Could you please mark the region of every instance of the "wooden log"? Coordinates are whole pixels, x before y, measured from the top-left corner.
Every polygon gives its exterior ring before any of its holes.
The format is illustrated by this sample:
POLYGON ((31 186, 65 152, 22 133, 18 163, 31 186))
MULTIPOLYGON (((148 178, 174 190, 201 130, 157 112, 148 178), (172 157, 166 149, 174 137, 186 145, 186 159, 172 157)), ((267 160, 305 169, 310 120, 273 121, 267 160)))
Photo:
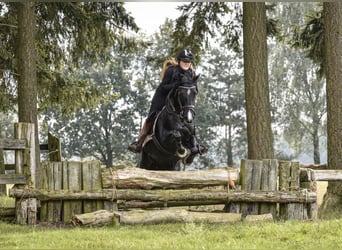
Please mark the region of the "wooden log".
POLYGON ((74 225, 85 226, 101 226, 105 224, 113 223, 113 219, 116 218, 117 222, 121 225, 142 225, 151 224, 174 223, 227 223, 239 221, 241 220, 241 215, 233 213, 219 213, 197 212, 190 212, 186 210, 182 209, 167 209, 163 210, 141 210, 123 211, 111 213, 105 210, 99 211, 92 213, 77 215, 73 216, 73 221, 74 225))
POLYGON ((73 225, 77 226, 94 227, 98 227, 106 225, 110 225, 116 222, 115 221, 114 213, 106 210, 99 210, 90 213, 80 214, 73 215, 72 220, 73 225))
MULTIPOLYGON (((80 162, 63 162, 63 189, 65 190, 69 190, 70 192, 75 191, 80 191, 82 188, 82 178, 81 174, 82 168, 82 163, 80 162)), ((80 200, 69 200, 63 202, 63 222, 67 222, 71 221, 73 215, 82 213, 82 201, 80 200)))
POLYGON ((25 225, 27 224, 27 219, 28 203, 28 199, 16 199, 16 219, 18 224, 25 225))
POLYGON ((97 192, 91 191, 80 191, 58 190, 52 191, 40 190, 10 189, 10 196, 15 197, 30 198, 34 197, 42 201, 59 200, 82 200, 86 199, 93 200, 113 200, 111 199, 130 201, 128 200, 153 201, 171 203, 172 201, 179 202, 183 202, 182 205, 187 205, 192 201, 200 203, 203 202, 217 202, 224 205, 227 201, 242 202, 256 202, 279 203, 288 203, 292 202, 305 203, 315 202, 317 196, 316 192, 288 191, 251 191, 247 192, 243 191, 234 191, 228 192, 225 190, 207 189, 165 190, 142 190, 120 189, 114 190, 110 189, 106 189, 97 192))
MULTIPOLYGON (((83 190, 86 191, 101 191, 102 187, 101 176, 101 165, 99 161, 90 161, 88 162, 83 162, 82 166, 82 170, 83 190)), ((83 212, 85 213, 94 212, 92 211, 102 210, 104 207, 104 202, 101 200, 84 200, 83 203, 83 212)))
POLYGON ((33 225, 37 224, 37 218, 38 200, 35 198, 29 198, 27 201, 27 224, 29 225, 33 225))
POLYGON ((102 181, 103 188, 113 188, 114 185, 118 189, 130 188, 135 189, 164 189, 197 188, 202 188, 200 187, 227 185, 229 179, 238 182, 238 170, 233 168, 225 169, 196 170, 192 171, 154 171, 137 168, 132 168, 116 169, 118 170, 112 169, 104 169, 102 172, 102 181))
POLYGON ((271 213, 264 213, 266 214, 254 215, 248 215, 244 218, 243 219, 244 221, 253 222, 258 222, 262 221, 264 222, 266 221, 270 222, 274 221, 274 215, 271 213))

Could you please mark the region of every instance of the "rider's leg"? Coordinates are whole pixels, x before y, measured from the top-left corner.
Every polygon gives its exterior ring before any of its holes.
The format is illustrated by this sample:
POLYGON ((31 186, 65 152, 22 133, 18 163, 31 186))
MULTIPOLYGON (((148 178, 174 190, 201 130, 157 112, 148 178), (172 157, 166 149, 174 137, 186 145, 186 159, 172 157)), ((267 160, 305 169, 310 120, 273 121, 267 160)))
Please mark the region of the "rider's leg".
POLYGON ((128 150, 129 150, 135 153, 140 153, 142 149, 142 145, 146 137, 149 133, 152 128, 153 123, 152 123, 146 119, 139 134, 139 138, 138 141, 134 142, 130 145, 129 144, 128 150))

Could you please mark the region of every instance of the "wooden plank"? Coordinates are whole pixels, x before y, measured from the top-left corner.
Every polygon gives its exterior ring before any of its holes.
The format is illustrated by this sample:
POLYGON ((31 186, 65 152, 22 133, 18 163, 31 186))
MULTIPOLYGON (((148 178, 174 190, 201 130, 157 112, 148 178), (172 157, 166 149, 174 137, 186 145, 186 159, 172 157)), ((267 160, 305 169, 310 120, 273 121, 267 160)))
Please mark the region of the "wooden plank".
POLYGON ((335 181, 342 180, 342 170, 313 170, 312 173, 312 180, 315 181, 335 181))
MULTIPOLYGON (((62 189, 62 162, 49 162, 49 168, 47 172, 48 174, 48 189, 49 191, 60 190, 62 189)), ((48 221, 53 222, 60 222, 62 219, 62 201, 52 201, 47 204, 48 210, 48 221)))
MULTIPOLYGON (((266 191, 275 191, 277 190, 278 170, 278 160, 274 159, 264 159, 263 162, 262 174, 261 179, 261 189, 259 190, 266 191)), ((261 203, 259 207, 259 214, 267 214, 271 213, 275 218, 277 212, 276 209, 276 204, 269 204, 261 203)))
MULTIPOLYGON (((48 190, 48 175, 47 173, 49 166, 48 162, 42 162, 40 165, 40 189, 44 190, 48 190)), ((48 202, 46 201, 40 201, 41 203, 40 211, 39 215, 40 221, 44 222, 48 221, 48 202)))
MULTIPOLYGON (((81 188, 85 191, 101 191, 102 189, 101 172, 101 165, 99 161, 91 161, 87 162, 83 162, 82 167, 82 178, 83 188, 81 188)), ((94 201, 84 200, 83 203, 83 213, 87 213, 103 209, 104 207, 104 202, 100 200, 94 201)))
MULTIPOLYGON (((280 191, 296 191, 300 190, 300 173, 299 162, 279 162, 279 187, 280 191)), ((297 219, 299 220, 308 219, 307 206, 302 203, 292 202, 287 203, 289 204, 280 204, 279 209, 279 215, 281 219, 286 220, 297 219)))
MULTIPOLYGON (((0 175, 4 175, 5 173, 5 167, 6 169, 4 159, 3 150, 0 149, 0 175)), ((0 184, 0 196, 2 195, 6 195, 6 184, 0 184)), ((0 132, 0 138, 1 136, 1 131, 0 132)), ((1 130, 1 125, 0 124, 0 128, 1 130)), ((0 176, 0 180, 1 182, 1 178, 0 176)))
MULTIPOLYGON (((241 187, 242 191, 248 192, 253 191, 259 191, 261 187, 261 179, 263 166, 263 162, 260 160, 247 160, 243 159, 241 162, 240 171, 241 183, 241 187)), ((241 204, 240 205, 241 213, 245 216, 252 214, 258 214, 259 212, 259 204, 255 203, 243 203, 241 204)))
POLYGON ((27 141, 24 139, 0 139, 0 149, 7 150, 22 150, 26 149, 27 141))
POLYGON ((16 150, 15 153, 16 173, 21 174, 27 174, 27 184, 33 187, 38 188, 37 184, 39 180, 36 180, 39 172, 36 165, 37 163, 36 159, 35 136, 35 125, 32 123, 14 123, 14 133, 16 139, 25 139, 27 142, 27 148, 24 150, 16 150))
POLYGON ((24 174, 0 174, 0 184, 26 184, 26 175, 24 174))
MULTIPOLYGON (((63 162, 63 186, 62 186, 64 190, 68 190, 70 192, 80 191, 82 188, 82 163, 80 162, 63 162)), ((65 222, 69 222, 74 214, 78 214, 82 213, 82 201, 74 200, 69 200, 71 201, 67 201, 63 202, 63 221, 65 222)))

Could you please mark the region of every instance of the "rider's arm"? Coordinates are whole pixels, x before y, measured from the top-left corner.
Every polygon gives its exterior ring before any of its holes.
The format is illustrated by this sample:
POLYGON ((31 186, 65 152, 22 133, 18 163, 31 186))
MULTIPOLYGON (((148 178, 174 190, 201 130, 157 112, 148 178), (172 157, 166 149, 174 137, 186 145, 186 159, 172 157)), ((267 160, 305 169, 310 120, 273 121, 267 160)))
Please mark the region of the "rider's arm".
POLYGON ((178 72, 176 72, 177 68, 173 66, 170 66, 166 71, 161 83, 158 88, 160 88, 160 91, 166 96, 174 86, 174 74, 178 72))

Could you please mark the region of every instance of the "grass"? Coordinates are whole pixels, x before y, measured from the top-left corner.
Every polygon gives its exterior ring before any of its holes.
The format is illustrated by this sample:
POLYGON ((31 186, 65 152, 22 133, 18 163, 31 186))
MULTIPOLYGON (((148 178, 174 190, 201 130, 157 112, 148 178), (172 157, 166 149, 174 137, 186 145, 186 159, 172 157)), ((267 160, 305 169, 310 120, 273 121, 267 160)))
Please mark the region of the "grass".
POLYGON ((170 249, 174 250, 179 249, 292 249, 337 249, 342 248, 342 220, 332 220, 328 221, 302 222, 297 221, 279 222, 241 222, 229 224, 170 224, 139 226, 109 226, 101 228, 48 228, 37 226, 32 227, 6 224, 0 222, 0 249, 133 249, 137 250, 142 249, 170 249))
MULTIPOLYGON (((322 249, 337 249, 342 248, 342 218, 341 220, 311 221, 263 222, 238 222, 227 224, 170 224, 139 226, 110 226, 99 228, 66 228, 34 226, 22 226, 0 222, 0 249, 133 249, 137 250, 142 249, 184 250, 189 249, 322 249)), ((326 188, 326 183, 318 182, 318 203, 320 203, 326 188)), ((1 200, 3 206, 13 206, 15 201, 9 197, 1 200)))

